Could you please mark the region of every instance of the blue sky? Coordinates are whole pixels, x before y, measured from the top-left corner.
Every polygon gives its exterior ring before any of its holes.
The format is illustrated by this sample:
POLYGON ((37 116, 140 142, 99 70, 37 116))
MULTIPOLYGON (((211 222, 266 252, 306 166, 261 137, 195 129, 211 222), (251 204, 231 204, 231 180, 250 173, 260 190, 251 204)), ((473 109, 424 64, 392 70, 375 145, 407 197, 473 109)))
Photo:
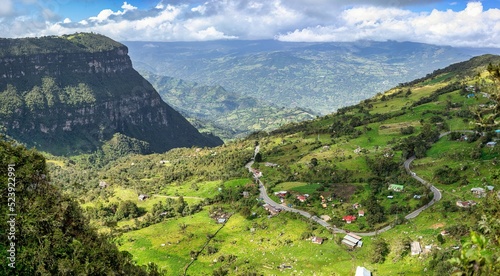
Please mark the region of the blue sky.
POLYGON ((4 37, 18 37, 52 35, 91 31, 101 33, 121 41, 139 40, 148 41, 196 41, 222 39, 275 39, 285 41, 353 41, 362 39, 383 41, 387 40, 410 41, 444 45, 478 47, 498 47, 500 43, 500 0, 468 1, 406 0, 201 0, 163 0, 127 1, 107 0, 0 0, 0 34, 4 37))

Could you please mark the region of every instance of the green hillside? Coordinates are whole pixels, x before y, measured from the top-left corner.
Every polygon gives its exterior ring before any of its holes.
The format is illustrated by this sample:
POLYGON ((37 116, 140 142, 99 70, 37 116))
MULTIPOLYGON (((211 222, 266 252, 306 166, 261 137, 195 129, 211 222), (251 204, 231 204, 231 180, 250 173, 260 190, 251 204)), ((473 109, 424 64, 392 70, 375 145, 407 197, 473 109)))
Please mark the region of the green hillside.
POLYGON ((340 109, 335 113, 309 121, 289 124, 271 132, 256 132, 247 137, 216 148, 186 148, 172 150, 163 154, 129 155, 111 162, 101 170, 96 171, 89 160, 51 157, 49 161, 53 183, 69 193, 77 194, 86 214, 101 231, 117 234, 116 242, 121 249, 129 251, 140 265, 154 261, 162 269, 176 275, 294 275, 353 275, 357 266, 364 266, 376 275, 494 275, 500 273, 500 230, 499 226, 500 146, 494 144, 499 138, 500 56, 481 56, 435 72, 424 78, 401 85, 358 104, 340 109), (261 179, 271 199, 280 203, 280 198, 272 192, 287 191, 282 208, 296 208, 318 217, 330 216, 327 228, 314 219, 286 210, 273 217, 262 206, 263 200, 253 176, 245 166, 255 155, 252 167, 262 173, 261 179), (354 232, 362 236, 363 246, 351 249, 342 243, 345 231, 354 232), (423 251, 418 256, 412 255, 410 244, 418 242, 423 251), (418 207, 430 206, 415 217, 408 215, 418 207), (323 244, 311 243, 312 236, 323 237, 323 244), (356 216, 355 222, 347 223, 345 216, 356 216), (149 196, 143 201, 136 199, 141 193, 149 196), (433 186, 423 185, 418 179, 433 186), (103 180, 108 186, 99 186, 103 180))

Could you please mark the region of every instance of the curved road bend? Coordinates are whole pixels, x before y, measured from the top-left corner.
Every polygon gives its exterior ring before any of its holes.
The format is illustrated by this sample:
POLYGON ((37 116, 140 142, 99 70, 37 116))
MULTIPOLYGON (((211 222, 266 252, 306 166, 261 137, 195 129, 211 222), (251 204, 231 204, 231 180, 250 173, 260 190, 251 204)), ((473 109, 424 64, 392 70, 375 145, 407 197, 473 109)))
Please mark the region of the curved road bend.
MULTIPOLYGON (((332 226, 327 222, 316 216, 312 216, 308 212, 283 205, 274 201, 268 196, 266 188, 260 179, 257 179, 259 186, 260 196, 264 202, 274 207, 291 212, 299 213, 301 215, 314 221, 332 231, 338 233, 346 233, 345 230, 332 226)), ((435 186, 416 175, 417 174, 410 170, 410 165, 416 158, 414 155, 404 161, 405 170, 415 179, 424 185, 430 188, 433 193, 433 198, 430 202, 405 216, 405 219, 412 219, 418 216, 420 213, 436 203, 442 198, 442 194, 435 186)), ((360 236, 373 236, 383 232, 387 231, 393 227, 390 223, 389 225, 376 231, 360 233, 352 232, 353 233, 360 236)), ((244 166, 251 172, 254 161, 253 159, 244 166)), ((452 132, 447 132, 440 134, 439 138, 441 138, 451 133, 452 132)), ((254 156, 260 151, 260 147, 256 145, 254 156)), ((459 130, 456 132, 475 132, 471 130, 459 130)))

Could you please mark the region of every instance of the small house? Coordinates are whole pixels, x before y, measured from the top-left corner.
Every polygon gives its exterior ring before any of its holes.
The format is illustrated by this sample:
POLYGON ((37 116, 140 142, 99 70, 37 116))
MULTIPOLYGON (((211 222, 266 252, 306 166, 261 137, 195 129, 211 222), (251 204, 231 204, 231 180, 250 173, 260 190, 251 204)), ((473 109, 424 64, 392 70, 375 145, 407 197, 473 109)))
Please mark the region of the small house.
POLYGON ((365 214, 364 210, 359 210, 358 212, 358 216, 361 217, 363 217, 365 214))
POLYGON ((138 196, 138 200, 143 201, 147 199, 148 197, 149 196, 145 194, 141 194, 138 196))
POLYGON ((325 221, 326 221, 326 222, 331 220, 331 217, 328 215, 321 215, 320 218, 325 221))
POLYGON ((218 222, 216 223, 223 224, 226 222, 226 218, 218 218, 217 221, 218 222))
POLYGON ((488 143, 487 141, 486 146, 492 148, 496 146, 497 142, 491 141, 489 142, 488 143))
POLYGON ((244 198, 248 198, 250 195, 248 191, 243 191, 242 194, 244 198))
POLYGON ((109 185, 108 183, 104 181, 100 181, 99 183, 99 187, 103 189, 107 188, 109 185))
POLYGON ((276 208, 273 206, 269 204, 264 204, 263 207, 269 212, 271 216, 277 215, 281 210, 282 209, 276 208))
POLYGON ((356 220, 356 217, 351 215, 347 215, 349 216, 344 216, 342 220, 349 224, 356 220))
POLYGON ((422 248, 419 242, 417 241, 413 241, 411 244, 411 255, 417 255, 421 254, 422 250, 422 248))
POLYGON ((357 244, 361 241, 361 237, 360 237, 356 235, 351 233, 347 233, 347 235, 343 238, 342 243, 343 244, 344 244, 351 248, 355 248, 356 246, 361 247, 357 244))
POLYGON ((476 202, 472 200, 467 200, 469 201, 457 201, 456 204, 458 207, 464 208, 468 208, 477 204, 476 202))
POLYGON ((279 164, 268 162, 266 162, 265 165, 267 167, 277 167, 278 165, 279 164))
POLYGON ((404 188, 404 186, 403 185, 395 184, 391 184, 388 189, 396 192, 402 192, 404 188))
POLYGON ((482 197, 486 195, 486 193, 485 189, 478 187, 476 187, 471 189, 471 192, 478 197, 482 197))
POLYGON ((323 242, 323 238, 322 238, 315 236, 313 236, 311 242, 312 240, 312 243, 318 244, 322 244, 323 242))
POLYGON ((357 266, 355 276, 371 276, 371 272, 364 267, 357 266))
POLYGON ((284 197, 286 197, 287 193, 287 191, 277 191, 279 192, 274 192, 274 196, 275 195, 281 198, 284 197))
POLYGON ((259 178, 263 176, 262 172, 256 169, 252 169, 254 177, 257 178, 259 178))
POLYGON ((297 195, 297 199, 301 202, 305 202, 307 198, 307 197, 303 195, 299 195, 298 197, 297 195))

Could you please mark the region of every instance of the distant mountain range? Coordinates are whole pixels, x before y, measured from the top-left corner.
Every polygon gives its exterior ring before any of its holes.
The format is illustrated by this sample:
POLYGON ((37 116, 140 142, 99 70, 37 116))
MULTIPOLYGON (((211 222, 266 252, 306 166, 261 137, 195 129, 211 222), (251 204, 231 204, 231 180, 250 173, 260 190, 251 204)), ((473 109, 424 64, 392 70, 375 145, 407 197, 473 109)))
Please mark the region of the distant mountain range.
POLYGON ((219 145, 223 142, 219 138, 200 134, 183 116, 166 104, 155 90, 132 66, 126 46, 101 35, 84 33, 71 35, 18 39, 0 39, 0 120, 3 133, 21 142, 55 154, 68 154, 94 151, 117 133, 133 138, 128 142, 141 144, 145 152, 162 152, 175 147, 206 146, 219 145))
MULTIPOLYGON (((232 93, 257 99, 263 102, 287 108, 304 108, 320 114, 328 114, 342 107, 357 103, 400 83, 422 77, 436 69, 441 68, 453 63, 466 60, 476 55, 487 53, 500 53, 500 49, 457 48, 409 42, 397 42, 393 41, 381 42, 368 41, 324 43, 303 43, 283 42, 272 40, 244 41, 228 41, 190 42, 123 42, 130 48, 130 55, 135 67, 143 71, 149 71, 155 74, 195 82, 201 85, 221 86, 232 93)), ((193 106, 197 105, 197 101, 189 101, 193 106)))

